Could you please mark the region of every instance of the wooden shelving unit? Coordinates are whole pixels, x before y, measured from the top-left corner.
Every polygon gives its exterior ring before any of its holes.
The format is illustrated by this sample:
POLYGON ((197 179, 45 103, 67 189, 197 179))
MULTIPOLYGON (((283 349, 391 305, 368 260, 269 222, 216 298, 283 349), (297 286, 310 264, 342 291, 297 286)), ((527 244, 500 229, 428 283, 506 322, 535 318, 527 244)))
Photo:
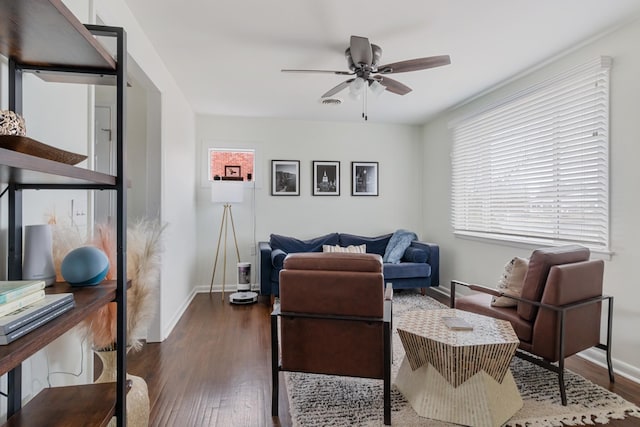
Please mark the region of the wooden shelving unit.
POLYGON ((45 389, 22 408, 22 362, 76 325, 99 308, 112 301, 117 302, 117 343, 126 343, 126 181, 123 158, 125 153, 124 132, 126 77, 126 34, 122 28, 81 24, 60 0, 0 0, 0 54, 9 59, 9 109, 22 114, 22 75, 30 72, 46 81, 86 84, 116 85, 116 175, 109 175, 0 147, 0 183, 8 185, 8 279, 13 280, 22 279, 22 191, 36 189, 93 189, 108 190, 116 192, 117 216, 116 246, 117 280, 86 288, 72 288, 63 283, 56 284, 46 292, 74 292, 75 308, 8 345, 0 347, 0 374, 7 374, 8 400, 8 426, 50 425, 53 419, 59 425, 106 425, 115 414, 118 427, 126 425, 126 345, 117 346, 117 383, 95 384, 45 389), (116 49, 115 57, 97 41, 99 36, 115 39, 116 49))
POLYGON ((0 182, 12 182, 24 185, 54 184, 77 185, 115 186, 116 182, 115 176, 105 174, 21 153, 5 149, 0 147, 0 182))
POLYGON ((95 312, 99 308, 115 299, 117 284, 113 281, 108 281, 94 287, 74 288, 65 283, 57 283, 46 289, 47 293, 73 292, 76 308, 47 323, 45 327, 41 327, 19 339, 7 345, 0 346, 0 375, 5 374, 22 362, 75 326, 90 314, 95 312))

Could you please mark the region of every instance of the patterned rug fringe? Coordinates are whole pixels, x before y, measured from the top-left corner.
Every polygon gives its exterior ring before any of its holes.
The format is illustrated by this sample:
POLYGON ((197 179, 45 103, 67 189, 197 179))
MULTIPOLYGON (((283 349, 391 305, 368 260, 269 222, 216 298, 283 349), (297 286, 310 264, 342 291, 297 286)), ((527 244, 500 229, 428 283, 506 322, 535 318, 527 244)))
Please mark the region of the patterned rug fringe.
POLYGON ((608 424, 610 420, 617 419, 624 419, 628 416, 631 416, 640 418, 640 411, 636 408, 632 408, 615 411, 609 411, 589 414, 576 414, 572 416, 565 415, 561 416, 540 418, 522 419, 515 423, 507 422, 503 427, 557 427, 602 424, 608 424))

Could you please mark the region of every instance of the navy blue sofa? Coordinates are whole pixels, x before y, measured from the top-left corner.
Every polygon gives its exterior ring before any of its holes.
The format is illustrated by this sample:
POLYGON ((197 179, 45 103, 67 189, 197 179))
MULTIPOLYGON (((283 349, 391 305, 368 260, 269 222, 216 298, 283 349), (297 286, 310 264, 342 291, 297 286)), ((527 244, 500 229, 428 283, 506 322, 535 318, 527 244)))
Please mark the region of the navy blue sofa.
MULTIPOLYGON (((269 242, 263 241, 259 243, 260 261, 260 295, 279 296, 279 274, 285 258, 288 253, 310 252, 322 252, 322 245, 334 245, 345 246, 366 244, 366 252, 379 254, 383 256, 392 234, 388 234, 375 237, 367 237, 341 233, 333 233, 308 240, 301 240, 290 237, 272 234, 269 242)), ((439 246, 435 244, 414 240, 404 253, 400 262, 396 264, 383 263, 383 273, 385 283, 391 283, 394 289, 424 288, 439 285, 439 246)))

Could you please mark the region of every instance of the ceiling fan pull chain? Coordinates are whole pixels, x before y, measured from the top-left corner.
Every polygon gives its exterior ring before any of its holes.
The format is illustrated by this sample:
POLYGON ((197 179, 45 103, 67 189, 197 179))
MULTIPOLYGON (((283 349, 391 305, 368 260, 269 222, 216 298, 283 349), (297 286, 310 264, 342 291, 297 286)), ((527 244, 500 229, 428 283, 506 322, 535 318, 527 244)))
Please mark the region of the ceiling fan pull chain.
POLYGON ((368 85, 366 80, 363 86, 363 94, 362 98, 363 102, 362 111, 363 109, 362 116, 366 122, 367 120, 367 87, 368 85))

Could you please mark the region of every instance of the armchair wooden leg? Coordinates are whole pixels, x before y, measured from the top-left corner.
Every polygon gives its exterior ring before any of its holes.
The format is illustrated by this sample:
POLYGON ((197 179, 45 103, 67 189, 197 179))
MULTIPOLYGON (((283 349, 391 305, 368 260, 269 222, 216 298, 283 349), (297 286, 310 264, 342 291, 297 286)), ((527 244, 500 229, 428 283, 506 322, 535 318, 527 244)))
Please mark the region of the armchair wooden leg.
POLYGON ((277 315, 271 315, 271 350, 272 388, 272 416, 276 417, 278 416, 279 396, 279 351, 278 338, 277 319, 277 315))

